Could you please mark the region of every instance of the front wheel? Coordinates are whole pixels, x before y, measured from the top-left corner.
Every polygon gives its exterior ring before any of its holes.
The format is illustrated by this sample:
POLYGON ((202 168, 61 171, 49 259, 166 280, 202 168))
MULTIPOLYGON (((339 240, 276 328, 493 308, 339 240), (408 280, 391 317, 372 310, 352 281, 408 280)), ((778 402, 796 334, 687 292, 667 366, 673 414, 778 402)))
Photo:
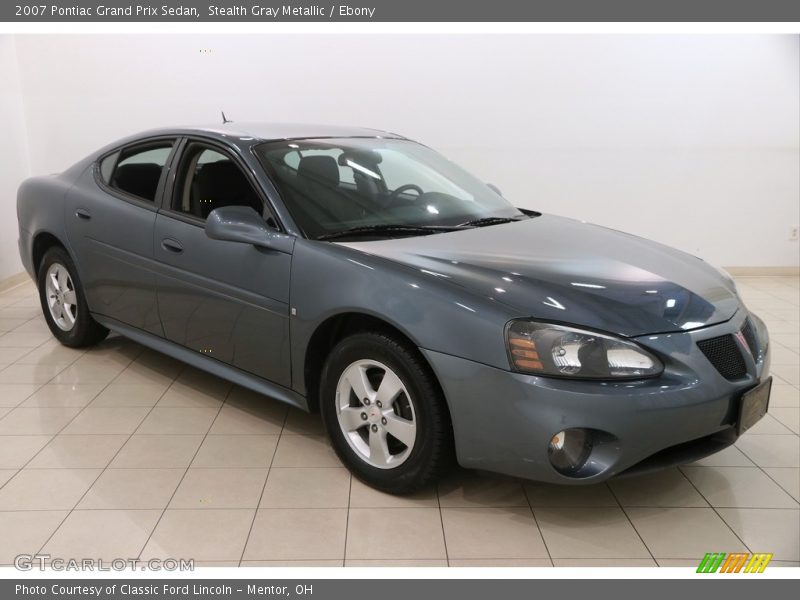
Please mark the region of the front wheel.
POLYGON ((52 333, 62 344, 72 347, 82 347, 92 345, 102 341, 110 332, 94 320, 89 311, 74 264, 65 250, 57 246, 49 249, 45 254, 40 264, 37 280, 42 310, 46 321, 52 333))
POLYGON ((336 453, 357 477, 373 487, 390 493, 401 494, 413 492, 436 480, 452 460, 452 429, 447 408, 437 381, 418 352, 395 339, 382 333, 360 333, 344 339, 334 348, 325 364, 322 377, 320 407, 325 425, 336 453))

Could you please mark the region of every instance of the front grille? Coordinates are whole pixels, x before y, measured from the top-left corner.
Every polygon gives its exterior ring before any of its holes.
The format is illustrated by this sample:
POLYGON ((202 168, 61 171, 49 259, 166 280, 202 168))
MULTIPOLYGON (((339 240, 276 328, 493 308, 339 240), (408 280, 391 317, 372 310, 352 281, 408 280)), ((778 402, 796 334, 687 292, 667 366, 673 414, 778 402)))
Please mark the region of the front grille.
POLYGON ((760 355, 758 341, 755 329, 750 319, 747 318, 741 331, 753 357, 758 360, 760 355))
POLYGON ((700 341, 697 344, 700 349, 722 376, 729 380, 733 380, 740 379, 746 376, 747 372, 745 363, 740 350, 733 335, 728 334, 714 338, 700 341))

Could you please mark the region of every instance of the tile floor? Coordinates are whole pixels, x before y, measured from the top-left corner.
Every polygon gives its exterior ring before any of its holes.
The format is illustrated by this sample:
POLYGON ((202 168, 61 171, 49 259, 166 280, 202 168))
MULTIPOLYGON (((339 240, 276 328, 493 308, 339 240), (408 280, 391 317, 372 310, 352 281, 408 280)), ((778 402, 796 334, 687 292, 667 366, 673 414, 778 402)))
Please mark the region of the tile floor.
POLYGON ((732 448, 692 465, 593 487, 557 487, 457 470, 437 487, 404 499, 381 494, 352 479, 328 446, 318 419, 232 385, 115 336, 85 352, 57 345, 44 325, 32 283, 0 293, 0 564, 11 564, 16 554, 41 552, 65 558, 166 557, 194 558, 197 565, 258 565, 605 566, 694 566, 705 551, 773 551, 775 565, 800 565, 800 289, 797 277, 739 278, 744 301, 766 321, 772 334, 773 395, 769 414, 732 448))

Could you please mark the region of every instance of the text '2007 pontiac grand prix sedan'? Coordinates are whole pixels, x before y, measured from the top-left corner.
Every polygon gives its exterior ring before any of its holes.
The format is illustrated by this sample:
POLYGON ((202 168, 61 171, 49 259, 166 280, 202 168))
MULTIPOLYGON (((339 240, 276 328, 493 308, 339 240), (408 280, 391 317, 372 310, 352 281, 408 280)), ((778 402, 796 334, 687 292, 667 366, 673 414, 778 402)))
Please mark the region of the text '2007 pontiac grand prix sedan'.
POLYGON ((44 316, 54 336, 69 347, 95 344, 113 331, 231 381, 306 410, 320 411, 335 451, 355 475, 376 488, 395 493, 410 492, 434 480, 456 458, 460 465, 549 482, 579 484, 693 460, 725 448, 766 413, 770 388, 767 328, 745 308, 730 277, 695 257, 634 236, 564 218, 516 208, 498 193, 427 147, 394 134, 372 130, 300 125, 225 125, 220 127, 159 130, 121 140, 87 157, 59 175, 28 179, 17 194, 22 263, 38 283, 44 316))

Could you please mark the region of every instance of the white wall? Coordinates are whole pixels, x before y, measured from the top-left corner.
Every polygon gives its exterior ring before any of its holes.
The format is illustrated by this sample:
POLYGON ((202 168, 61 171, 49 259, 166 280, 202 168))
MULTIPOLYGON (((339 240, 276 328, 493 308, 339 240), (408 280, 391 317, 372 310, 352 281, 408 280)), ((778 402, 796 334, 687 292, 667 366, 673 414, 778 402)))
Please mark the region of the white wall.
POLYGON ((23 103, 17 67, 17 57, 14 39, 10 36, 0 36, 0 125, 0 203, 0 281, 22 271, 17 248, 16 192, 19 185, 29 174, 28 156, 23 103))
POLYGON ((800 262, 798 243, 788 241, 790 226, 800 223, 800 46, 797 36, 521 36, 417 36, 395 35, 128 36, 18 36, 17 41, 32 173, 59 171, 96 148, 120 136, 155 126, 218 122, 220 108, 233 120, 304 121, 371 126, 401 132, 439 149, 481 177, 498 185, 517 205, 580 218, 656 239, 725 266, 795 266, 800 262))

